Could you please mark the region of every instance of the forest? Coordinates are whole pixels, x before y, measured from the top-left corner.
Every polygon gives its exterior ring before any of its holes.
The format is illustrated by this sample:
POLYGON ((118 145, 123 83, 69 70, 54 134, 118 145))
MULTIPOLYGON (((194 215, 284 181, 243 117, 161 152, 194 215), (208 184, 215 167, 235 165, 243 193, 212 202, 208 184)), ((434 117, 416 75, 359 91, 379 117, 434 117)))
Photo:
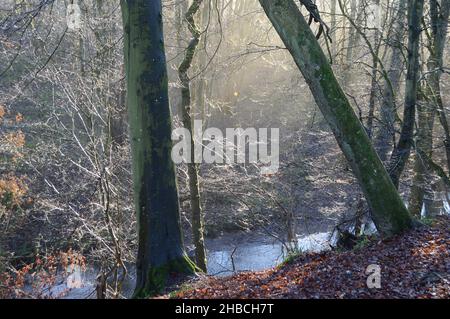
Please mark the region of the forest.
MULTIPOLYGON (((0 299, 432 299, 450 299, 450 48, 447 44, 450 0, 0 0, 0 299)), ((179 311, 208 311, 208 307, 184 308, 179 311)))

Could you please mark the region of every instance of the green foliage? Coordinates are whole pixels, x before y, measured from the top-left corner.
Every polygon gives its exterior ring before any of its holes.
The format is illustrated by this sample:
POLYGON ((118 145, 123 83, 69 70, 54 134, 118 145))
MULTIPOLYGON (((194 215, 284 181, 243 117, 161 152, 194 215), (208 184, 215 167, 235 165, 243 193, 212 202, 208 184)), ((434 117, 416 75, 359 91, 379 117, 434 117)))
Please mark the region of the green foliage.
POLYGON ((300 250, 294 250, 289 252, 288 252, 287 256, 284 259, 276 268, 279 269, 284 267, 284 266, 292 264, 299 256, 303 254, 304 253, 300 250))
POLYGON ((436 219, 432 217, 424 217, 420 219, 420 222, 425 225, 430 226, 431 226, 435 223, 436 219))
POLYGON ((179 295, 183 295, 187 292, 193 289, 192 285, 187 283, 183 283, 178 290, 171 291, 169 294, 169 298, 174 299, 176 299, 179 295))
POLYGON ((358 237, 357 241, 354 247, 352 248, 355 250, 360 250, 368 246, 368 245, 371 241, 371 237, 365 235, 361 235, 363 236, 358 237))

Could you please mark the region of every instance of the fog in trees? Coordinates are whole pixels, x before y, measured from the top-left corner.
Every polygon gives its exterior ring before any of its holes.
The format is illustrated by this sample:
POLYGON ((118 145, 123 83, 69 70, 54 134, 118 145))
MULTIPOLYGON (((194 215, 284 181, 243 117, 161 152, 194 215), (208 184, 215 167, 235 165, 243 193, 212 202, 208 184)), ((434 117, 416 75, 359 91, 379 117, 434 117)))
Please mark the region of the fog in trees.
MULTIPOLYGON (((413 271, 440 275, 423 286, 405 281, 401 292, 349 289, 349 297, 428 297, 433 290, 443 297, 448 289, 447 272, 435 265, 447 263, 450 172, 449 83, 448 25, 450 2, 446 0, 134 0, 0 0, 0 162, 0 298, 146 298, 155 296, 218 297, 310 297, 309 291, 316 291, 317 296, 341 298, 338 291, 323 292, 318 286, 321 277, 310 268, 309 252, 312 260, 325 250, 330 261, 320 259, 323 266, 360 251, 362 257, 372 251, 381 263, 397 246, 413 271), (285 291, 273 283, 256 285, 249 279, 273 270, 285 271, 297 279, 309 272, 315 286, 296 284, 285 291), (417 260, 421 245, 429 247, 430 233, 443 250, 422 257, 438 267, 429 271, 417 260), (247 271, 242 277, 224 277, 247 271)), ((332 271, 349 277, 345 261, 332 271)), ((388 272, 399 277, 406 266, 388 272)), ((382 282, 396 283, 391 277, 382 282)))

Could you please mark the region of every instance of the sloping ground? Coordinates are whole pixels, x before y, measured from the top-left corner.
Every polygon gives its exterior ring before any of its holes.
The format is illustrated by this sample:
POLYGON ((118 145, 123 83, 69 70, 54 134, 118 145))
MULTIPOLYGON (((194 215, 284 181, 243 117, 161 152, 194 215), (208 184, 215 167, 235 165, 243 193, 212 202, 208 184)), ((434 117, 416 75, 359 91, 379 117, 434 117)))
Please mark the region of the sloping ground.
POLYGON ((303 255, 278 268, 261 272, 251 272, 238 274, 231 277, 221 278, 205 277, 193 283, 190 289, 183 290, 175 294, 176 298, 336 298, 450 298, 450 217, 440 217, 430 226, 424 226, 405 234, 382 241, 372 241, 362 248, 343 252, 329 251, 324 253, 303 255), (378 264, 381 268, 381 288, 367 288, 366 282, 368 275, 364 274, 369 264, 378 264))

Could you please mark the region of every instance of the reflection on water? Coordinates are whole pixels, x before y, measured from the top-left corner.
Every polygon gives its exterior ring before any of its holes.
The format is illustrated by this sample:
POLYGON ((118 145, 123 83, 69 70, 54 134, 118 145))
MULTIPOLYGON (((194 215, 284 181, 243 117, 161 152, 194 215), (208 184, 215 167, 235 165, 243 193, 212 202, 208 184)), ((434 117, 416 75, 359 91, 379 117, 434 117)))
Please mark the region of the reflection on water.
MULTIPOLYGON (((286 255, 286 250, 281 243, 267 244, 260 244, 255 243, 224 247, 220 250, 212 250, 208 251, 208 274, 213 275, 222 276, 229 275, 235 272, 244 271, 254 271, 266 269, 273 267, 282 262, 286 255)), ((44 297, 70 299, 83 299, 96 297, 95 288, 98 269, 93 267, 85 271, 77 268, 66 278, 61 279, 58 283, 46 289, 43 293, 44 297)), ((298 239, 298 251, 305 252, 309 251, 314 252, 330 249, 329 242, 330 233, 317 233, 312 235, 304 237, 298 239)), ((131 265, 128 270, 129 274, 124 283, 123 294, 126 298, 132 296, 135 280, 135 269, 131 265)))
MULTIPOLYGON (((67 269, 65 273, 60 275, 54 284, 40 289, 41 297, 45 298, 68 299, 80 299, 95 298, 95 280, 97 273, 97 269, 91 268, 84 271, 78 266, 71 267, 67 269)), ((32 285, 29 284, 24 286, 24 291, 28 293, 32 292, 32 285)))
MULTIPOLYGON (((259 242, 254 240, 250 243, 246 243, 245 239, 240 240, 241 244, 237 245, 225 244, 215 245, 214 249, 208 250, 208 274, 218 276, 223 276, 232 274, 241 271, 256 271, 271 268, 282 262, 286 256, 286 248, 280 243, 267 244, 267 238, 260 238, 259 242)), ((42 295, 52 298, 83 299, 96 297, 95 291, 96 277, 99 271, 97 268, 93 267, 86 271, 82 271, 78 268, 69 276, 60 280, 59 283, 47 288, 42 295)), ((334 244, 335 238, 328 233, 324 232, 302 237, 297 240, 298 248, 299 252, 317 252, 330 249, 330 243, 334 244)), ((128 276, 124 283, 123 290, 123 294, 126 298, 131 296, 134 288, 135 278, 135 271, 134 267, 130 265, 128 272, 128 276)), ((450 214, 450 205, 445 195, 442 199, 438 214, 450 214)), ((364 233, 369 234, 376 231, 373 222, 364 226, 364 233)))
POLYGON ((450 215, 450 206, 448 201, 446 200, 445 200, 443 205, 443 209, 445 213, 445 214, 450 215))
MULTIPOLYGON (((222 276, 232 274, 233 272, 246 271, 254 271, 266 269, 273 267, 282 262, 286 257, 287 252, 284 246, 280 243, 272 244, 257 244, 241 245, 218 251, 210 251, 208 255, 208 274, 222 276)), ((330 233, 317 233, 312 235, 298 239, 298 250, 301 252, 317 252, 330 249, 329 241, 330 233)))
POLYGON ((450 215, 450 207, 449 202, 450 198, 450 194, 443 191, 441 192, 437 192, 433 195, 436 196, 432 199, 425 198, 422 206, 421 215, 423 217, 430 217, 442 215, 450 215))

